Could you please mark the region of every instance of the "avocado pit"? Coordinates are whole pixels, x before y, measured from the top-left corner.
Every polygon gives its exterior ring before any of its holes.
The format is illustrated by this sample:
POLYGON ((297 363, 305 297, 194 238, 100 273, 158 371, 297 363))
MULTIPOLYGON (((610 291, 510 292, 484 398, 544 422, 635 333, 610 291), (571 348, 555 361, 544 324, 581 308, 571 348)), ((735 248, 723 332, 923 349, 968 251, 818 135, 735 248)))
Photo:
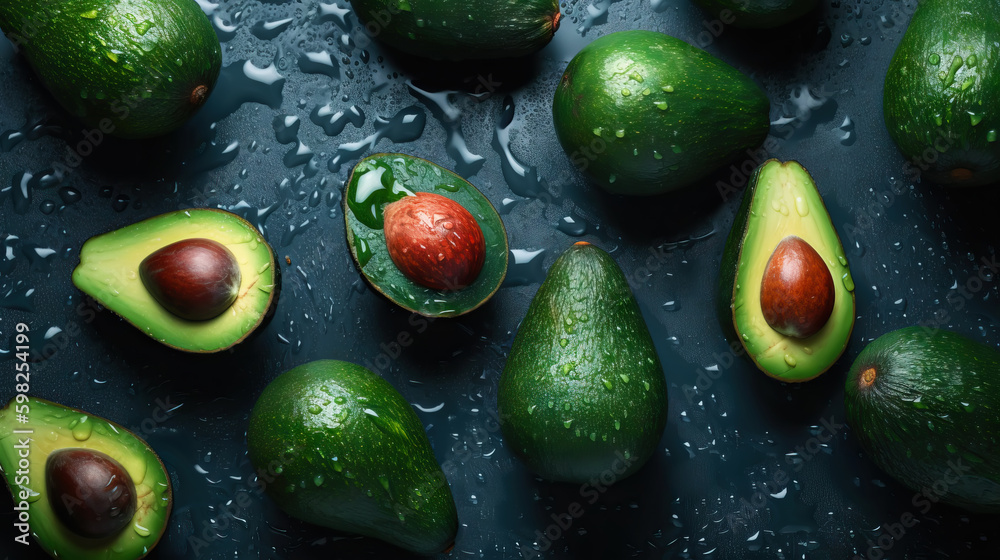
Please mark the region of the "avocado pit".
POLYGON ((147 256, 139 265, 139 273, 143 284, 156 301, 170 312, 182 318, 195 321, 207 320, 218 316, 232 305, 238 297, 241 280, 240 265, 230 250, 217 241, 201 238, 192 238, 179 241, 164 247, 147 256))
POLYGON ((413 196, 408 196, 386 205, 383 211, 384 236, 389 256, 397 268, 410 280, 428 288, 446 291, 458 290, 472 284, 478 276, 485 261, 485 243, 483 233, 474 216, 458 202, 441 195, 425 192, 418 192, 413 196))
POLYGON ((784 335, 799 338, 806 338, 819 332, 828 321, 833 311, 835 296, 835 288, 832 276, 826 264, 814 248, 799 236, 787 236, 781 240, 768 260, 761 283, 760 298, 761 309, 764 319, 771 328, 784 335))
POLYGON ((76 535, 91 539, 105 539, 116 535, 127 526, 132 519, 137 507, 136 490, 133 481, 121 464, 109 455, 96 450, 79 448, 68 448, 56 451, 49 455, 45 468, 46 491, 50 505, 61 522, 76 535))

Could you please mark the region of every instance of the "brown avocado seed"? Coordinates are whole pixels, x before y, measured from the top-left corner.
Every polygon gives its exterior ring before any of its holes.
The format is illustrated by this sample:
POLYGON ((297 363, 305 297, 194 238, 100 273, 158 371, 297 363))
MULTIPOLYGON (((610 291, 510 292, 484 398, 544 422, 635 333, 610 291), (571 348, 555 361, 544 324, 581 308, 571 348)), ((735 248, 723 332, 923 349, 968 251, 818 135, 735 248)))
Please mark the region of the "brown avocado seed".
POLYGON ((432 193, 420 192, 413 196, 407 196, 384 207, 384 234, 389 256, 398 269, 413 282, 429 288, 440 290, 457 290, 472 284, 478 276, 485 261, 485 243, 482 231, 472 214, 457 202, 444 196, 432 193))
POLYGON ((760 294, 761 311, 766 322, 776 331, 784 335, 799 338, 806 338, 815 334, 828 322, 833 310, 835 298, 835 286, 829 268, 813 247, 798 236, 786 236, 777 246, 768 260, 762 280, 760 294))
POLYGON ((173 314, 188 320, 206 320, 216 317, 230 307, 237 298, 241 282, 241 273, 239 265, 231 251, 220 243, 208 239, 192 238, 176 242, 160 249, 146 257, 139 265, 139 273, 143 284, 156 301, 173 314))
POLYGON ((137 508, 137 495, 133 481, 122 465, 107 454, 92 449, 76 448, 59 449, 50 454, 45 464, 45 489, 50 506, 60 521, 75 534, 89 539, 104 539, 116 535, 130 523, 137 508))

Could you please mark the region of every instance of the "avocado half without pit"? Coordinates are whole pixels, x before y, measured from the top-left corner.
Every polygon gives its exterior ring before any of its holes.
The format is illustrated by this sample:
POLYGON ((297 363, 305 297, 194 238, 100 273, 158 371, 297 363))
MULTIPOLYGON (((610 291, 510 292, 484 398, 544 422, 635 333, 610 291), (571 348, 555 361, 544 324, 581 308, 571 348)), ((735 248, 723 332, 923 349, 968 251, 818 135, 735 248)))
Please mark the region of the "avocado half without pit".
POLYGON ((853 328, 855 307, 853 282, 844 250, 821 196, 809 173, 798 162, 769 160, 756 169, 747 188, 724 250, 718 298, 721 323, 728 335, 739 341, 746 353, 764 373, 781 381, 796 382, 809 380, 826 371, 843 353, 853 328))
POLYGON ((25 511, 30 531, 39 545, 52 557, 79 560, 134 560, 146 556, 157 544, 166 528, 172 505, 170 477, 157 455, 145 442, 123 427, 100 417, 45 400, 21 395, 0 410, 0 464, 17 511, 25 511), (27 415, 28 423, 20 422, 27 415), (21 452, 29 449, 27 457, 21 452))
POLYGON ((77 287, 148 335, 166 345, 183 351, 207 353, 225 350, 242 341, 264 322, 276 303, 280 275, 271 249, 256 228, 238 216, 218 209, 191 209, 167 213, 90 239, 82 247, 79 264, 73 272, 73 282, 77 287))
POLYGON ((345 220, 350 251, 362 275, 374 289, 405 309, 430 317, 450 317, 470 312, 490 299, 505 278, 508 261, 508 246, 505 228, 494 207, 474 186, 455 173, 422 159, 402 154, 377 154, 364 159, 352 170, 345 191, 345 220))

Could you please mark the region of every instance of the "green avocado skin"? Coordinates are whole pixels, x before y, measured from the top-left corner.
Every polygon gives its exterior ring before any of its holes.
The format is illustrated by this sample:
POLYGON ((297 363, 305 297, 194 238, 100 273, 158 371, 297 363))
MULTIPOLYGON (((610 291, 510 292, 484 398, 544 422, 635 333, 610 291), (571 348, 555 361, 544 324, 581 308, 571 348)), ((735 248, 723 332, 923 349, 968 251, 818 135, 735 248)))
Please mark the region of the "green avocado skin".
POLYGON ((772 28, 780 26, 795 20, 816 8, 819 0, 692 0, 709 14, 720 19, 724 23, 730 23, 736 27, 749 28, 772 28))
POLYGON ((969 186, 987 185, 1000 181, 1000 45, 1000 4, 994 0, 923 0, 917 9, 892 59, 885 78, 883 101, 884 118, 889 134, 909 161, 908 170, 916 178, 917 172, 935 183, 969 186))
POLYGON ((549 43, 559 26, 560 13, 558 0, 469 0, 458 2, 443 0, 351 0, 354 11, 363 24, 368 35, 404 52, 434 59, 460 60, 510 58, 528 55, 539 50, 549 43))
POLYGON ((293 368, 268 384, 251 413, 247 435, 250 461, 266 481, 265 490, 285 512, 304 521, 347 532, 370 536, 419 554, 437 554, 453 544, 457 533, 457 513, 452 494, 420 421, 409 403, 385 380, 361 366, 342 361, 318 360, 293 368))
POLYGON ((553 121, 559 142, 574 165, 588 174, 598 186, 613 194, 654 195, 689 186, 763 141, 769 130, 769 99, 755 81, 721 60, 677 38, 654 31, 632 30, 612 33, 596 39, 581 50, 568 65, 553 98, 553 121))
MULTIPOLYGON (((871 342, 857 357, 847 377, 845 396, 848 423, 866 452, 881 469, 915 491, 952 505, 976 512, 1000 513, 1000 376, 1000 354, 996 349, 952 332, 921 327, 908 327, 888 333, 871 342), (874 381, 866 384, 864 374, 869 369, 875 373, 874 381)), ((914 496, 914 506, 922 498, 914 496)))
POLYGON ((590 244, 576 244, 563 253, 553 264, 521 323, 499 382, 498 409, 505 444, 539 476, 555 481, 582 482, 604 475, 620 480, 637 471, 653 455, 666 423, 667 391, 662 367, 646 325, 621 269, 606 252, 590 244))
POLYGON ((123 138, 142 138, 163 135, 179 127, 201 107, 214 86, 221 68, 221 48, 210 22, 194 0, 25 0, 0 3, 0 27, 12 42, 19 47, 43 84, 66 110, 92 129, 123 138))

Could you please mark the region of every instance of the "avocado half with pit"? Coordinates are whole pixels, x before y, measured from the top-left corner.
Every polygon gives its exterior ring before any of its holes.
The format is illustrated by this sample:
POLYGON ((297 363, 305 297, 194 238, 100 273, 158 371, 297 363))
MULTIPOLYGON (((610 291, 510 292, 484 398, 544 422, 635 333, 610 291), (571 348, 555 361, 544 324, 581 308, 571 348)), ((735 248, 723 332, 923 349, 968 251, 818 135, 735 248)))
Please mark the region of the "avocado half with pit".
POLYGON ((720 320, 727 334, 740 341, 747 354, 764 373, 781 381, 800 382, 815 378, 834 364, 844 351, 853 328, 855 314, 854 285, 843 247, 820 194, 810 174, 796 161, 782 162, 772 159, 758 167, 751 178, 724 249, 718 295, 720 320))
POLYGON ((156 453, 141 439, 124 427, 97 416, 45 400, 20 394, 0 410, 0 466, 14 502, 16 523, 25 522, 37 543, 52 557, 79 560, 134 560, 144 557, 155 547, 166 528, 172 505, 170 477, 156 453))
POLYGON ((210 353, 225 350, 244 340, 268 318, 277 300, 280 274, 270 247, 256 228, 237 215, 219 209, 188 209, 163 214, 90 239, 81 248, 80 263, 73 272, 73 282, 81 290, 152 338, 172 348, 195 353, 210 353))
POLYGON ((456 174, 426 160, 403 154, 377 154, 361 160, 352 171, 345 188, 344 205, 348 246, 361 274, 375 290, 405 309, 430 317, 452 317, 470 312, 490 299, 504 281, 508 263, 508 243, 503 222, 491 203, 475 186, 456 174))

